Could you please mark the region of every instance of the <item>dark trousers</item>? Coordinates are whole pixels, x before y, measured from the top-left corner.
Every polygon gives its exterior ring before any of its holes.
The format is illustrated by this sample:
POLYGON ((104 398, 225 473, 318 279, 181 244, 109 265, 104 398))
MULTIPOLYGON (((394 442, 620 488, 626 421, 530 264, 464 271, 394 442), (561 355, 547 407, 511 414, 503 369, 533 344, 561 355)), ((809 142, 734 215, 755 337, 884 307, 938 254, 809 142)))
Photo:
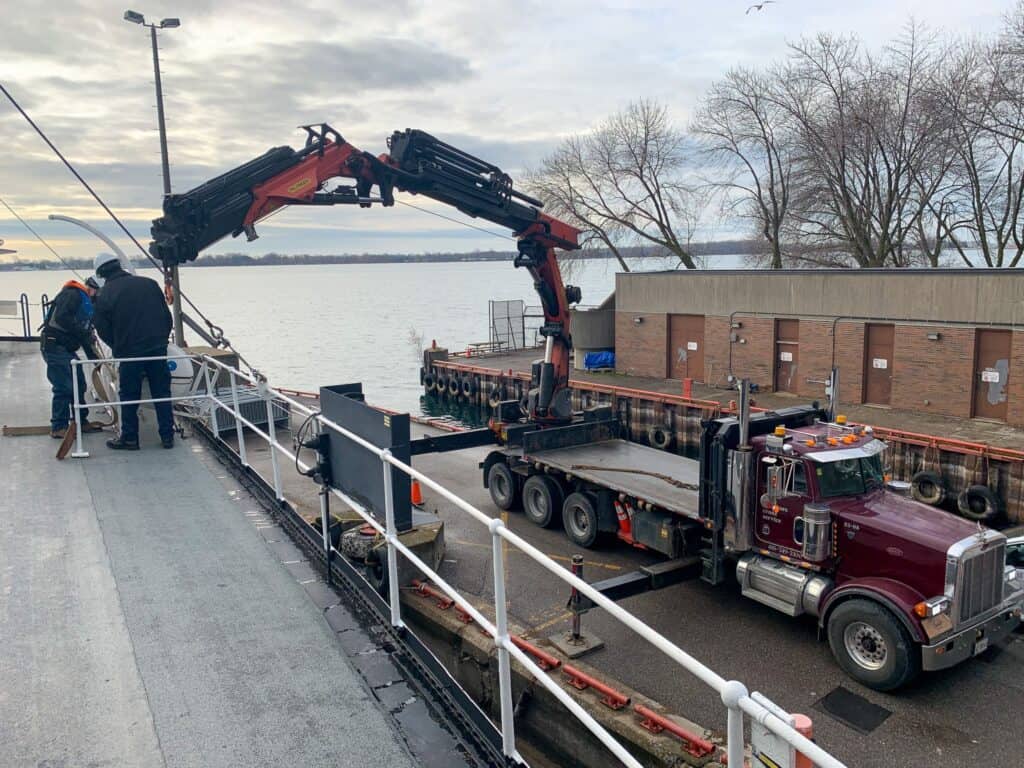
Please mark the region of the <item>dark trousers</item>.
MULTIPOLYGON (((154 399, 170 397, 171 376, 165 359, 139 362, 122 362, 119 366, 119 394, 121 400, 137 400, 141 398, 142 382, 144 377, 149 381, 150 393, 154 399)), ((136 442, 138 438, 138 405, 121 405, 121 436, 125 441, 136 442)), ((173 419, 172 404, 168 402, 155 403, 160 438, 167 439, 173 438, 173 419)), ((149 356, 166 355, 166 347, 140 356, 149 356)))
MULTIPOLYGON (((52 344, 41 353, 47 365, 47 376, 52 388, 51 421, 51 430, 58 430, 66 428, 71 417, 70 411, 74 396, 71 361, 79 359, 77 355, 56 344, 52 344)), ((85 405, 86 382, 82 366, 75 366, 78 383, 78 395, 80 405, 85 405)), ((88 408, 78 408, 80 423, 86 423, 88 416, 88 408)))

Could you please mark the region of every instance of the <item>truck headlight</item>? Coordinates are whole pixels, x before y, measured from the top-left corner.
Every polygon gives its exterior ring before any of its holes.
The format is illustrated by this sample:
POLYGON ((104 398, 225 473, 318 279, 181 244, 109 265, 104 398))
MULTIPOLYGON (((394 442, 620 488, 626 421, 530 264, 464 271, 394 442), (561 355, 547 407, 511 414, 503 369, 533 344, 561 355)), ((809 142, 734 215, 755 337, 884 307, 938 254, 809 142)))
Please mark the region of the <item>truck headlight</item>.
POLYGON ((917 603, 914 607, 915 614, 922 619, 934 617, 949 610, 951 603, 950 598, 946 596, 939 596, 917 603))

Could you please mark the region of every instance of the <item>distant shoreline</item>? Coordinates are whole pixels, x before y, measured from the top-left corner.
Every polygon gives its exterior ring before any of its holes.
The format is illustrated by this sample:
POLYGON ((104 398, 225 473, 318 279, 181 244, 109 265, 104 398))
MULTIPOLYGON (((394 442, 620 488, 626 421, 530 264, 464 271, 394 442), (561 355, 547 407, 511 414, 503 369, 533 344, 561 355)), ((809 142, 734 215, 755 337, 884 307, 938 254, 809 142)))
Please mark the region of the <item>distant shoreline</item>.
MULTIPOLYGON (((255 257, 239 253, 205 255, 183 266, 187 268, 203 267, 350 264, 438 263, 508 261, 516 255, 514 251, 477 251, 464 253, 330 255, 332 254, 305 254, 291 255, 270 253, 255 257)), ((725 241, 710 243, 693 244, 692 251, 695 256, 741 255, 755 252, 755 244, 748 241, 725 241)), ((59 270, 68 268, 62 262, 49 260, 0 262, 0 272, 59 270)), ((604 249, 585 249, 573 254, 572 258, 580 260, 606 260, 616 258, 604 249)), ((645 258, 670 258, 668 254, 654 253, 642 248, 623 248, 623 256, 630 260, 645 258)), ((67 265, 76 270, 92 270, 93 259, 66 259, 67 265)), ((146 260, 132 260, 137 267, 151 266, 146 260)))

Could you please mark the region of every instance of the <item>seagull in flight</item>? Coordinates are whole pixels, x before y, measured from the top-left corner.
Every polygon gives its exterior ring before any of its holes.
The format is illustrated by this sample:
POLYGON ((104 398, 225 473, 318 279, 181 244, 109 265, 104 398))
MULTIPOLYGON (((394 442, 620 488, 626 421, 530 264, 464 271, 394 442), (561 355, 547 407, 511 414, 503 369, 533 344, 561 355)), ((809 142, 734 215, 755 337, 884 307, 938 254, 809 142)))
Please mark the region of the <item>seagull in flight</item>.
POLYGON ((773 4, 777 1, 775 0, 763 0, 762 2, 754 4, 748 7, 744 15, 748 15, 753 10, 762 11, 766 5, 773 4))

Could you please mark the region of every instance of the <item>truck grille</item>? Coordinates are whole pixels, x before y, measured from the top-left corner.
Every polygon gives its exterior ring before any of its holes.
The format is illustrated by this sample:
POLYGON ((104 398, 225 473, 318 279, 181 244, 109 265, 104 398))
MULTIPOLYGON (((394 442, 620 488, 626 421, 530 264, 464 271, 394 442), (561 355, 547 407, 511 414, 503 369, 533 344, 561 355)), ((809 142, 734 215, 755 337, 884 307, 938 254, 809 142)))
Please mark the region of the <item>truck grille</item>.
POLYGON ((1003 576, 1005 553, 1005 539, 985 549, 976 549, 968 551, 960 562, 955 593, 958 623, 963 623, 990 610, 1001 603, 1003 594, 1003 576))

